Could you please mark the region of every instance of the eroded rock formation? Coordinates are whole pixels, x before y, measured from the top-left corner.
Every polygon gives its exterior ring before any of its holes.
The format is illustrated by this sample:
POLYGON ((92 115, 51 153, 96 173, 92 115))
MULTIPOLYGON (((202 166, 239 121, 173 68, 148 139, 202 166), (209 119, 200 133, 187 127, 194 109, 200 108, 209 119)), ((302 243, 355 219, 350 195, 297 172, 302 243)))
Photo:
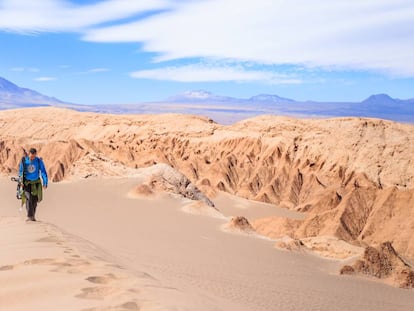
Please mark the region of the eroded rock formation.
POLYGON ((9 174, 14 173, 21 155, 21 147, 36 146, 47 164, 52 181, 58 181, 70 175, 74 163, 83 159, 89 154, 101 154, 128 167, 135 168, 146 167, 159 163, 165 163, 178 170, 204 192, 225 191, 245 198, 268 202, 307 213, 305 221, 265 219, 258 220, 252 224, 257 231, 273 237, 289 235, 296 239, 317 236, 334 236, 355 244, 374 244, 392 240, 397 252, 414 259, 413 221, 414 211, 414 126, 381 120, 356 118, 340 118, 324 120, 301 120, 282 117, 264 116, 246 120, 230 126, 221 126, 206 118, 182 115, 155 115, 119 116, 103 115, 51 108, 40 108, 0 112, 0 171, 9 174))

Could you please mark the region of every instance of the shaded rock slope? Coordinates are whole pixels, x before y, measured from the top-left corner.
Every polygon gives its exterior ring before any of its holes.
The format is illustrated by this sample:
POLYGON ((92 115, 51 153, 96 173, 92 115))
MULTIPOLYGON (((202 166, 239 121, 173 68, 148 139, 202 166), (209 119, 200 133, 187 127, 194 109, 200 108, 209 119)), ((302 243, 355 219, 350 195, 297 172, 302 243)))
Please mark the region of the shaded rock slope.
POLYGON ((352 266, 346 265, 341 270, 341 274, 359 274, 372 276, 396 285, 403 288, 414 288, 414 271, 410 265, 402 259, 392 246, 390 242, 385 242, 376 247, 366 247, 363 256, 355 262, 352 266))

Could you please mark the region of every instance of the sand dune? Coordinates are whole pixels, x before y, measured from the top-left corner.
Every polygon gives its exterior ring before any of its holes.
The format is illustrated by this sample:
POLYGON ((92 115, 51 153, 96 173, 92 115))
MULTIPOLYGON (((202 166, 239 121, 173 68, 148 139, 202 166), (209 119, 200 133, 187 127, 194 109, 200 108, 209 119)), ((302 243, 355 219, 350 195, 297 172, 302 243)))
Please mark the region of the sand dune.
POLYGON ((332 237, 359 246, 375 246, 390 240, 397 253, 412 260, 414 256, 414 246, 412 221, 414 214, 414 166, 411 158, 414 153, 414 126, 376 119, 342 118, 323 120, 302 120, 271 116, 262 116, 240 122, 231 126, 220 126, 208 118, 172 114, 152 116, 148 115, 122 116, 100 115, 53 108, 0 111, 0 170, 4 173, 13 173, 21 156, 20 147, 36 146, 48 165, 51 179, 55 181, 71 178, 98 176, 104 172, 111 176, 133 176, 133 169, 147 167, 164 162, 180 172, 211 199, 219 190, 245 198, 274 204, 288 209, 303 212, 304 219, 292 219, 280 216, 249 219, 256 232, 275 239, 287 236, 296 239, 307 239, 324 236, 332 237))
MULTIPOLYGON (((132 199, 126 194, 137 182, 138 178, 98 178, 51 184, 38 211, 39 222, 26 224, 18 212, 18 202, 14 197, 14 184, 0 177, 0 195, 3 199, 0 209, 0 283, 9 285, 0 287, 0 304, 8 310, 55 310, 57 302, 60 310, 233 310, 399 310, 411 310, 414 300, 413 292, 357 278, 338 275, 341 264, 311 255, 280 251, 273 248, 273 241, 236 234, 228 234, 220 230, 226 219, 196 216, 183 213, 180 208, 188 199, 165 197, 132 199)), ((267 213, 269 206, 221 194, 215 205, 227 217, 243 209, 252 219, 267 213)), ((274 208, 276 214, 296 213, 274 208)))
MULTIPOLYGON (((18 217, 0 218, 0 248, 2 255, 0 259, 0 310, 75 310, 90 311, 117 310, 121 311, 138 310, 170 310, 180 307, 180 301, 187 300, 186 306, 198 309, 203 307, 191 301, 191 297, 178 293, 174 293, 150 275, 145 273, 139 275, 128 272, 125 268, 104 259, 109 257, 92 245, 78 238, 64 233, 54 226, 44 222, 28 224, 18 217), (157 299, 162 291, 163 300, 157 299), (156 293, 152 288, 157 288, 156 293)), ((203 310, 212 310, 210 306, 203 310)))

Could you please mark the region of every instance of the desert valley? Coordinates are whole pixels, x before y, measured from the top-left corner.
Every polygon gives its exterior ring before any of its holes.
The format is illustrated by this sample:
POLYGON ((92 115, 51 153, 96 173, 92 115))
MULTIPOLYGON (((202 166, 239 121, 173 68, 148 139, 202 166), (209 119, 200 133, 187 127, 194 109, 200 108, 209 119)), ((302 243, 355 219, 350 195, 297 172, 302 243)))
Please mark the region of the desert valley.
POLYGON ((83 112, 50 107, 0 111, 0 169, 1 173, 0 242, 0 282, 10 286, 0 288, 0 310, 26 310, 30 306, 37 310, 103 310, 411 310, 414 303, 414 240, 412 236, 414 232, 414 125, 367 118, 298 119, 266 115, 243 120, 231 125, 221 125, 206 117, 178 114, 148 115, 114 115, 83 112), (8 179, 16 174, 22 154, 22 148, 36 147, 46 165, 51 182, 38 209, 38 223, 25 224, 25 212, 19 212, 20 202, 15 199, 15 184, 8 179), (37 283, 38 287, 28 290, 29 283, 37 283))

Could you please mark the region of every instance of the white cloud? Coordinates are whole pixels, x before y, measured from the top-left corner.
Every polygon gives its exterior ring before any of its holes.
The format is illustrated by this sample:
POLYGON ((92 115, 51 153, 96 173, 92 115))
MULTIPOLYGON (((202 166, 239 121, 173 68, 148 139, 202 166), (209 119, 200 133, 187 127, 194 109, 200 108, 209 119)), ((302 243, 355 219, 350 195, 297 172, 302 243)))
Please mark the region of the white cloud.
POLYGON ((23 72, 25 69, 21 67, 13 67, 15 68, 11 68, 10 70, 16 72, 23 72))
POLYGON ((154 69, 137 71, 131 73, 130 76, 139 79, 147 79, 182 82, 213 82, 226 81, 249 82, 261 82, 275 84, 297 84, 302 82, 300 79, 283 74, 279 74, 267 71, 247 70, 240 66, 233 67, 229 66, 212 66, 204 64, 194 64, 196 65, 174 66, 154 69))
POLYGON ((38 77, 34 79, 35 81, 42 82, 53 81, 57 79, 56 77, 38 77))
POLYGON ((80 72, 77 73, 80 74, 90 74, 106 72, 110 71, 110 69, 108 68, 93 68, 86 71, 80 72))
POLYGON ((64 31, 82 33, 84 40, 96 42, 140 42, 144 51, 158 53, 157 61, 193 58, 233 59, 238 61, 277 65, 286 64, 315 68, 367 70, 395 75, 414 77, 414 0, 334 0, 260 0, 250 1, 228 0, 197 0, 193 1, 159 0, 132 1, 128 0, 107 0, 84 5, 74 4, 66 0, 0 0, 0 30, 29 33, 46 31, 51 32, 64 31), (145 17, 149 11, 160 10, 163 12, 145 17), (124 19, 135 17, 135 21, 126 23, 124 19))
POLYGON ((289 64, 336 69, 370 70, 414 77, 414 1, 410 0, 337 0, 333 1, 319 0, 258 0, 254 1, 224 0, 211 0, 207 1, 185 2, 174 10, 165 12, 143 20, 121 25, 92 29, 85 34, 84 40, 99 42, 143 42, 144 51, 159 53, 158 61, 199 57, 211 57, 221 59, 234 59, 269 64, 289 64))
POLYGON ((39 1, 27 0, 0 0, 0 29, 11 31, 27 33, 43 32, 48 31, 52 32, 59 31, 80 31, 89 27, 103 23, 131 17, 138 14, 152 10, 169 8, 170 4, 169 0, 149 0, 141 1, 119 0, 108 0, 86 5, 75 5, 69 1, 61 0, 43 0, 39 1))
POLYGON ((104 72, 111 71, 107 68, 94 68, 92 69, 91 69, 87 72, 91 73, 95 73, 104 72))

